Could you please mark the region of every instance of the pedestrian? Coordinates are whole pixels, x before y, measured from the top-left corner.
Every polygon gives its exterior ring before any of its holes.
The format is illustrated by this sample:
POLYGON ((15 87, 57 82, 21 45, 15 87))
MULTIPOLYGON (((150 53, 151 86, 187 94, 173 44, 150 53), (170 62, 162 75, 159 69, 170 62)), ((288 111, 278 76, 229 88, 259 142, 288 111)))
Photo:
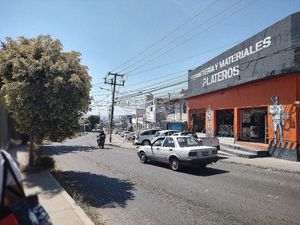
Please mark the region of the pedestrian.
POLYGON ((101 147, 103 149, 104 148, 105 140, 106 136, 103 130, 102 130, 98 136, 98 139, 97 140, 99 148, 101 147))
POLYGON ((10 154, 3 150, 0 150, 0 197, 1 195, 0 202, 0 221, 9 214, 9 211, 5 210, 6 209, 19 200, 20 198, 15 192, 19 193, 23 191, 22 182, 21 184, 22 178, 21 173, 16 163, 13 159, 10 154), (5 166, 6 160, 9 162, 17 180, 21 185, 21 187, 17 185, 13 176, 14 176, 10 171, 5 169, 5 166), (22 188, 22 190, 19 190, 19 188, 22 188))

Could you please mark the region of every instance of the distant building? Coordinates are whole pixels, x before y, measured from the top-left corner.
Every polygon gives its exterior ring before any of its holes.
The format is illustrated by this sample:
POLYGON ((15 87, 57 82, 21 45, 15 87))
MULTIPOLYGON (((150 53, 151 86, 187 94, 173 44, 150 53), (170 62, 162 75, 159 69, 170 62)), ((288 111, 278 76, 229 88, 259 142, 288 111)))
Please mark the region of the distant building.
POLYGON ((166 113, 164 105, 164 99, 160 98, 156 98, 151 94, 146 96, 145 110, 146 110, 145 116, 145 120, 146 128, 148 128, 161 127, 164 120, 166 120, 166 113))
POLYGON ((187 108, 187 103, 185 99, 184 98, 187 92, 187 90, 182 90, 179 94, 171 98, 167 99, 165 99, 164 104, 164 106, 166 110, 166 119, 164 122, 164 126, 162 126, 166 129, 170 129, 174 130, 183 131, 187 129, 188 114, 187 113, 188 109, 187 108))
POLYGON ((118 117, 120 118, 119 119, 118 126, 127 130, 132 129, 133 125, 132 123, 133 115, 122 115, 118 117))
POLYGON ((145 118, 146 110, 144 109, 136 109, 136 112, 134 116, 133 114, 132 122, 134 130, 140 130, 144 128, 145 126, 145 118))

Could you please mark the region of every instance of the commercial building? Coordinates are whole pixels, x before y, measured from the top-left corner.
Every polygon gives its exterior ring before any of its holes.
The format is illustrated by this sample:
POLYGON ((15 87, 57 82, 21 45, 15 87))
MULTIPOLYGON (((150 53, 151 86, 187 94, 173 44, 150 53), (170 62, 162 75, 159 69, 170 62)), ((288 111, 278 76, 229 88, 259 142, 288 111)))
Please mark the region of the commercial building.
POLYGON ((300 18, 300 11, 285 18, 225 52, 193 70, 189 71, 188 80, 188 88, 189 128, 199 132, 212 131, 216 136, 232 138, 236 142, 252 143, 266 147, 271 156, 297 161, 300 161, 299 147, 300 123, 300 18))

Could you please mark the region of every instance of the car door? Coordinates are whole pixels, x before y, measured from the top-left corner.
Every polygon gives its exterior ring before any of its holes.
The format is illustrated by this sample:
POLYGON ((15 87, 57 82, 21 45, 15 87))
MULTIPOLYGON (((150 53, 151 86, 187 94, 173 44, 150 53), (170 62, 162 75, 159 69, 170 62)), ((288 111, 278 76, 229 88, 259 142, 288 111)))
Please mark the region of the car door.
POLYGON ((157 161, 161 161, 162 154, 161 151, 162 143, 163 143, 165 138, 163 136, 162 138, 158 138, 157 140, 152 143, 151 148, 151 157, 152 159, 157 161))
POLYGON ((161 154, 160 158, 161 156, 161 161, 166 162, 168 163, 169 161, 169 157, 175 150, 175 143, 173 137, 166 137, 161 148, 161 153, 159 154, 161 154))

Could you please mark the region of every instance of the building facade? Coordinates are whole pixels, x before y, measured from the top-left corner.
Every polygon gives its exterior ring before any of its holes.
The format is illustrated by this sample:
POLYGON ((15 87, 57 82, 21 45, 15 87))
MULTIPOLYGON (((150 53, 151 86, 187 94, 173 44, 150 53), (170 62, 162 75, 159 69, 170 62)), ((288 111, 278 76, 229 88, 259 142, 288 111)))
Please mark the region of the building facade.
POLYGON ((134 130, 140 130, 144 128, 145 126, 145 115, 146 111, 147 110, 139 108, 141 109, 136 109, 135 115, 133 115, 132 121, 134 130))
POLYGON ((297 161, 300 160, 299 148, 300 124, 300 26, 300 11, 287 17, 262 31, 211 60, 196 69, 189 71, 188 99, 189 115, 189 127, 194 130, 200 132, 210 131, 220 137, 228 137, 238 141, 265 144, 271 156, 297 161))
POLYGON ((146 96, 145 111, 145 127, 148 128, 162 127, 163 123, 166 119, 166 111, 164 105, 164 99, 155 97, 151 94, 146 96))
POLYGON ((172 98, 167 99, 164 101, 164 105, 166 110, 166 119, 164 128, 166 129, 182 131, 187 130, 188 111, 187 107, 187 103, 185 99, 184 98, 186 94, 186 90, 182 90, 178 95, 172 98))

